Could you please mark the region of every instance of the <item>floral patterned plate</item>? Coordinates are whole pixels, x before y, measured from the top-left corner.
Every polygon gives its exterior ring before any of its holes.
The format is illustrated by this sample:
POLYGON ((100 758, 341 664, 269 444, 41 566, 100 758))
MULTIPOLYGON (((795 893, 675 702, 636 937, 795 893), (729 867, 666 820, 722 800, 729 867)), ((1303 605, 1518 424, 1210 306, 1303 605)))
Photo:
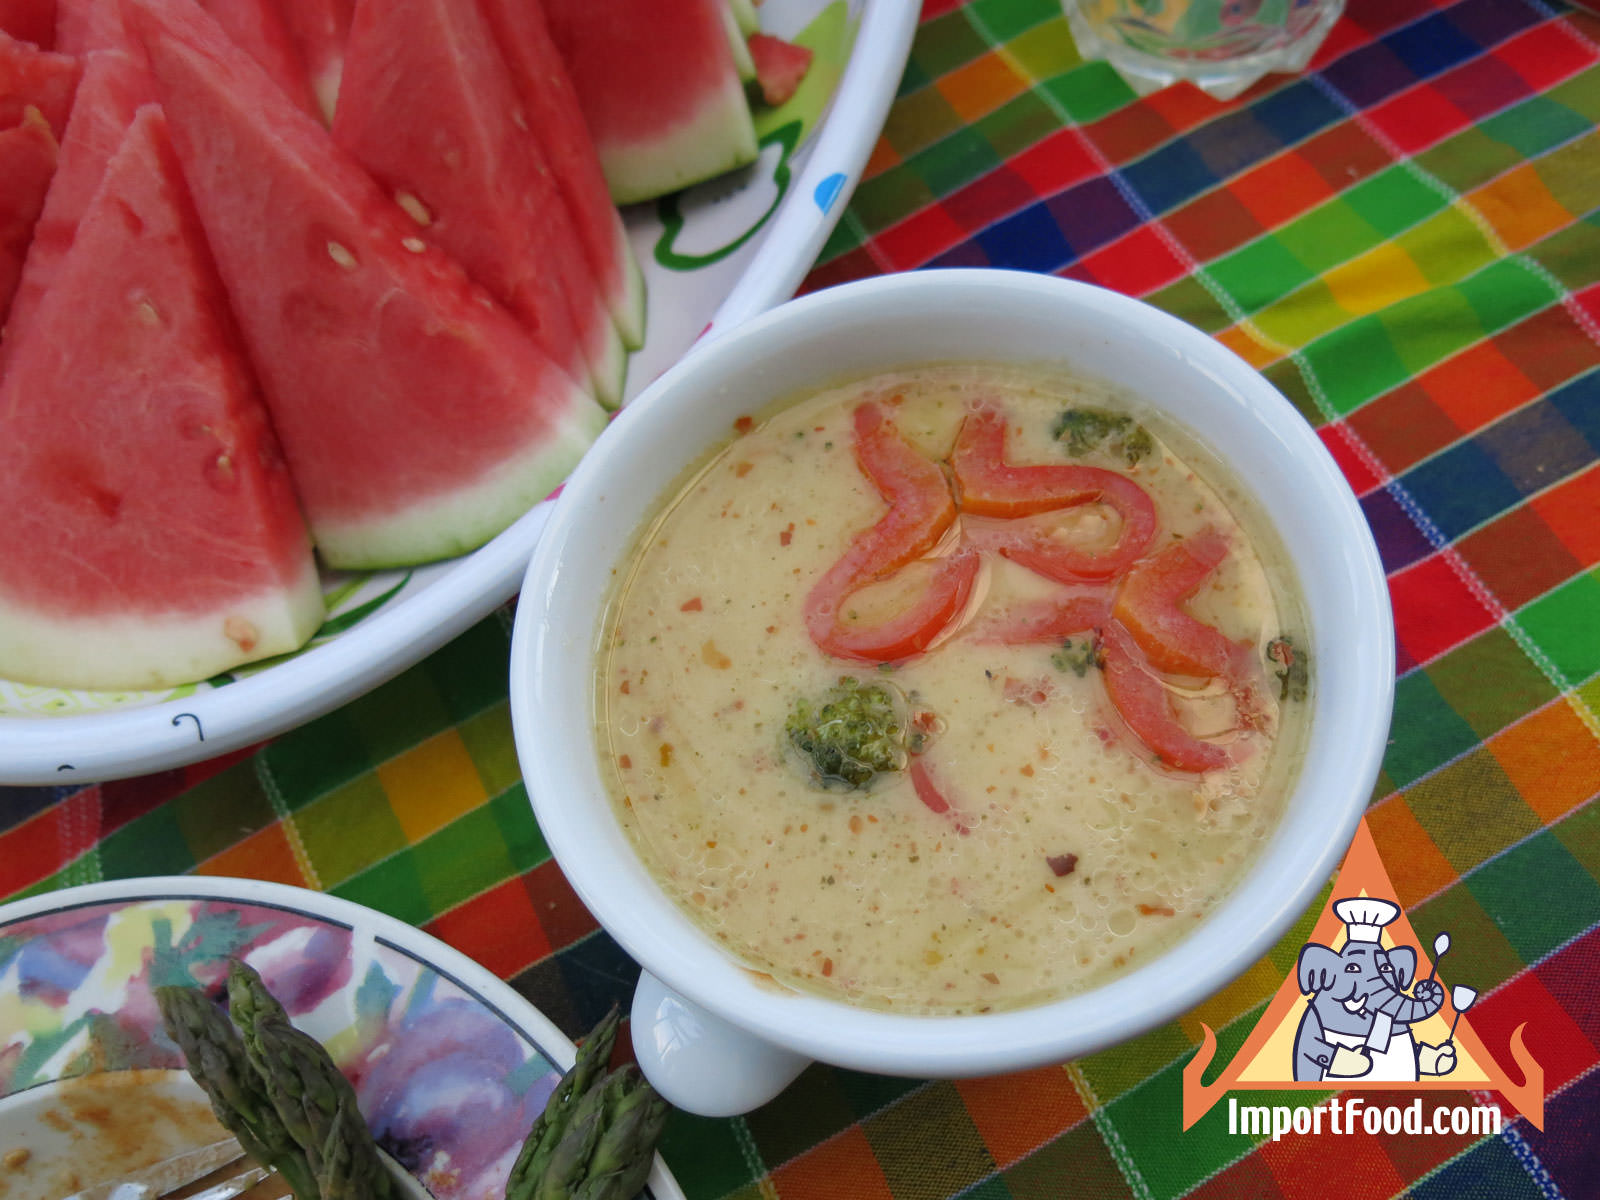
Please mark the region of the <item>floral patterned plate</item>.
MULTIPOLYGON (((80 1187, 97 1182, 88 1149, 101 1145, 112 1169, 127 1168, 130 1145, 155 1159, 207 1140, 204 1107, 162 1028, 151 988, 172 982, 217 988, 233 955, 256 967, 297 1025, 322 1041, 356 1088, 363 1113, 383 1149, 438 1200, 498 1200, 521 1141, 575 1052, 571 1042, 511 988, 466 957, 398 920, 320 893, 259 881, 170 876, 69 888, 0 908, 0 1196, 59 1195, 39 1188, 70 1166, 80 1187), (44 1123, 65 1135, 51 1143, 31 1132, 44 1123), (139 1102, 103 1103, 107 1085, 139 1102), (130 1115, 115 1128, 105 1122, 107 1108, 130 1115)), ((643 1195, 653 1200, 684 1200, 659 1157, 643 1195)))
MULTIPOLYGON (((627 391, 631 398, 694 346, 789 298, 816 259, 861 174, 904 69, 919 11, 917 0, 762 0, 759 11, 764 30, 809 45, 815 57, 806 79, 791 100, 757 116, 760 159, 749 167, 652 203, 623 210, 629 237, 645 277, 648 309, 645 344, 630 358, 627 391)), ((207 759, 272 736, 345 703, 418 661, 514 595, 548 514, 542 504, 482 548, 466 556, 409 570, 323 574, 328 619, 309 644, 293 654, 165 691, 92 692, 32 686, 0 678, 0 784, 68 785, 136 775, 207 759)))

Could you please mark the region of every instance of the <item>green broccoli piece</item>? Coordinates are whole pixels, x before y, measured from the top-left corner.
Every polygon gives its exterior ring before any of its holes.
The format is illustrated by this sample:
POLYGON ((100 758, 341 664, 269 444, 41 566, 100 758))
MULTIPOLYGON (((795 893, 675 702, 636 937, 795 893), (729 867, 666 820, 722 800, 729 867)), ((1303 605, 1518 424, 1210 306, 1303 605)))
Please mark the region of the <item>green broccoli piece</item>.
POLYGON ((1066 639, 1060 649, 1051 654, 1051 663, 1062 673, 1070 671, 1080 678, 1084 677, 1090 668, 1102 668, 1104 664, 1103 652, 1097 637, 1092 635, 1078 640, 1066 639))
POLYGON ((1154 442, 1148 431, 1129 416, 1095 408, 1075 408, 1062 411, 1051 432, 1069 456, 1080 457, 1104 446, 1110 453, 1121 456, 1131 467, 1154 450, 1154 442))
POLYGON ((1284 634, 1268 643, 1266 653, 1280 682, 1280 699, 1290 701, 1303 701, 1307 698, 1309 683, 1309 657, 1307 652, 1296 644, 1290 636, 1284 634))
POLYGON ((865 684, 851 677, 843 677, 818 700, 802 697, 797 701, 784 727, 789 743, 808 765, 813 781, 824 788, 867 789, 879 775, 902 770, 907 763, 908 730, 903 707, 890 687, 882 683, 865 684))

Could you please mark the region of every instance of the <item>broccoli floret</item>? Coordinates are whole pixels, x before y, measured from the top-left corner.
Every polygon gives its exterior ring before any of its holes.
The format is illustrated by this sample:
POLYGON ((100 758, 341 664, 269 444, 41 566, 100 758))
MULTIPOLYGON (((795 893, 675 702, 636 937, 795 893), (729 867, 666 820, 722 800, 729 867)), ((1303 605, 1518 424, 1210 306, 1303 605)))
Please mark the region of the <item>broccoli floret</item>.
POLYGON ((1104 668, 1104 654, 1097 637, 1092 635, 1081 639, 1068 639, 1063 642, 1061 648, 1050 655, 1052 664, 1063 673, 1070 671, 1080 678, 1084 677, 1090 668, 1104 668))
POLYGON ((1104 444, 1108 451, 1122 457, 1131 467, 1154 450, 1154 442, 1148 431, 1129 416, 1095 408, 1075 408, 1063 410, 1052 429, 1053 438, 1062 443, 1067 454, 1077 457, 1087 454, 1104 444))
POLYGON ((905 708, 888 684, 879 683, 865 684, 848 676, 816 700, 800 697, 785 725, 788 740, 808 767, 813 781, 821 786, 857 790, 868 788, 880 774, 902 770, 906 764, 908 733, 905 708))

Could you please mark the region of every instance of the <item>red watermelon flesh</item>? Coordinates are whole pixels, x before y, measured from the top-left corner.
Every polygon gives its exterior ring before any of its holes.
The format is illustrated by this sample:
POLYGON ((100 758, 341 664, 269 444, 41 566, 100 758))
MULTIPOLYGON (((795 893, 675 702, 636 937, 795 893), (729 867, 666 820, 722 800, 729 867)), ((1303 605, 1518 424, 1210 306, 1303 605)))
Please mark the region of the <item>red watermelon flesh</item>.
POLYGON ((474 7, 451 0, 359 0, 353 21, 333 128, 334 140, 393 192, 420 222, 422 236, 444 249, 518 317, 547 355, 606 404, 620 403, 626 354, 581 252, 560 192, 526 124, 518 127, 518 97, 486 23, 474 7))
POLYGON ((416 225, 332 139, 328 131, 298 108, 197 8, 132 0, 191 192, 260 378, 319 550, 330 566, 361 568, 403 564, 460 554, 499 532, 560 481, 604 425, 604 412, 533 344, 523 329, 446 254, 416 236, 416 225))
POLYGON ((321 117, 321 110, 281 14, 273 0, 202 0, 202 4, 234 42, 249 53, 278 84, 293 101, 314 116, 321 117))
POLYGON ((43 49, 53 49, 56 17, 56 0, 0 0, 0 30, 20 40, 32 43, 43 49))
POLYGON ((58 140, 64 133, 80 74, 79 62, 75 57, 42 50, 35 45, 0 32, 0 129, 10 128, 23 123, 25 109, 34 108, 43 116, 58 140))
POLYGON ((729 44, 719 0, 684 0, 668 5, 656 0, 546 0, 544 9, 554 41, 574 85, 614 201, 626 204, 655 198, 755 161, 759 151, 750 112, 729 44))
POLYGON ((29 108, 20 125, 0 131, 0 329, 4 326, 38 217, 57 163, 58 145, 48 124, 38 110, 29 108))
POLYGON ((156 106, 142 109, 108 168, 51 292, 14 355, 0 392, 0 540, 0 676, 56 686, 121 689, 171 686, 295 648, 309 638, 324 617, 318 576, 288 475, 235 332, 156 106))
POLYGON ((809 70, 813 54, 811 49, 768 34, 754 33, 749 36, 748 45, 755 67, 757 81, 766 104, 776 107, 786 102, 792 97, 809 70))
POLYGON ((56 49, 64 53, 81 55, 95 49, 119 46, 126 42, 118 0, 58 0, 55 36, 56 49))
POLYGON ((58 164, 33 235, 0 346, 0 370, 5 365, 18 338, 51 285, 76 234, 79 223, 102 180, 106 164, 120 145, 137 109, 153 98, 147 69, 120 50, 100 50, 86 56, 83 76, 60 149, 58 164))
POLYGON ((581 106, 545 23, 539 4, 525 0, 479 0, 520 94, 526 120, 538 140, 562 194, 588 264, 626 346, 636 349, 644 343, 645 301, 643 279, 619 215, 612 202, 597 152, 584 121, 581 106))
POLYGON ((332 125, 340 88, 346 45, 353 14, 354 0, 275 0, 303 68, 325 124, 332 125))

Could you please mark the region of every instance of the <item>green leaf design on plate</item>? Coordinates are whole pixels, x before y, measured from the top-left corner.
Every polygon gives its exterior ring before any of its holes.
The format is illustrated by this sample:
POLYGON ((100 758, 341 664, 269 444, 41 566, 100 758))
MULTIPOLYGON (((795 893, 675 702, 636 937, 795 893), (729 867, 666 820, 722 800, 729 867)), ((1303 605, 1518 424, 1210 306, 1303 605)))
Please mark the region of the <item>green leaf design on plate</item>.
POLYGON ((149 983, 152 988, 169 985, 194 986, 198 981, 191 968, 197 965, 225 960, 249 943, 265 926, 243 925, 240 912, 232 911, 198 916, 176 944, 172 941, 172 923, 167 917, 154 917, 150 923, 154 940, 149 970, 149 983))
POLYGON ((330 617, 319 629, 312 639, 312 643, 342 633, 376 611, 396 596, 412 578, 412 571, 407 571, 403 578, 391 588, 380 595, 343 613, 330 617))
MULTIPOLYGON (((787 192, 791 178, 790 159, 799 139, 802 123, 795 121, 763 136, 759 142, 762 149, 775 144, 782 149, 773 173, 774 188, 771 200, 756 219, 730 240, 712 249, 698 253, 681 251, 675 244, 684 232, 686 221, 680 193, 663 197, 658 203, 658 216, 664 228, 655 246, 654 255, 658 263, 670 270, 691 271, 713 264, 734 253, 759 231, 779 205, 787 192)), ((765 181, 752 178, 741 187, 733 188, 730 193, 736 195, 751 187, 760 187, 765 181)), ((728 187, 727 176, 697 188, 728 187)), ((745 170, 744 175, 753 175, 753 167, 745 170)))
MULTIPOLYGON (((343 633, 380 609, 401 592, 411 580, 414 572, 409 569, 399 581, 383 593, 343 613, 336 613, 325 620, 303 647, 280 655, 250 663, 213 677, 206 682, 213 687, 223 687, 265 669, 291 659, 326 640, 343 633)), ((373 578, 369 572, 347 580, 325 596, 325 606, 331 612, 373 578)))

